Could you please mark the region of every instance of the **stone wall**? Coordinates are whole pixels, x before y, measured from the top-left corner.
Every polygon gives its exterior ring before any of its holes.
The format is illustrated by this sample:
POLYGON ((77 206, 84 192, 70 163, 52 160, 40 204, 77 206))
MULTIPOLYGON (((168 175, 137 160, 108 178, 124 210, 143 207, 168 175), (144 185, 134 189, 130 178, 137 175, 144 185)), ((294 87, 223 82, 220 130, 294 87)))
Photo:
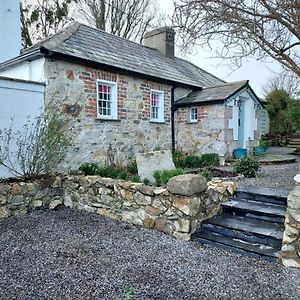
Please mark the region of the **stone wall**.
POLYGON ((171 125, 170 121, 171 93, 172 86, 118 73, 109 72, 101 69, 88 68, 82 65, 55 60, 47 59, 45 63, 45 76, 48 82, 46 87, 45 98, 46 105, 54 106, 65 120, 69 121, 69 132, 72 138, 72 144, 63 165, 63 169, 75 169, 82 163, 87 161, 104 162, 110 144, 115 151, 117 160, 123 162, 140 152, 152 151, 158 146, 162 149, 171 149, 171 125), (118 106, 118 120, 103 120, 97 119, 96 110, 96 79, 112 81, 117 82, 118 106), (150 123, 150 95, 151 89, 164 91, 165 104, 164 109, 164 123, 150 123))
POLYGON ((288 267, 293 267, 300 268, 300 175, 295 176, 296 184, 294 189, 289 195, 287 201, 287 211, 285 221, 285 229, 283 239, 282 249, 281 254, 283 264, 288 267))
MULTIPOLYGON (((192 234, 203 220, 216 214, 220 208, 221 203, 226 200, 232 190, 230 185, 218 183, 207 188, 206 183, 200 175, 183 175, 179 178, 188 177, 188 185, 184 184, 188 189, 189 196, 172 193, 168 190, 174 190, 174 182, 169 189, 149 186, 143 184, 92 176, 76 176, 54 177, 47 180, 37 180, 33 182, 0 183, 0 218, 3 218, 25 214, 30 210, 42 207, 53 209, 60 205, 64 205, 70 208, 88 211, 117 220, 161 231, 180 239, 189 240, 192 234), (190 195, 193 190, 194 194, 190 195)), ((185 194, 184 189, 179 189, 179 193, 185 194)))
POLYGON ((189 107, 181 108, 177 109, 175 127, 177 147, 186 152, 203 154, 201 153, 218 153, 222 159, 227 155, 227 147, 225 141, 225 106, 221 104, 212 105, 198 106, 198 118, 197 122, 190 122, 189 117, 189 107))

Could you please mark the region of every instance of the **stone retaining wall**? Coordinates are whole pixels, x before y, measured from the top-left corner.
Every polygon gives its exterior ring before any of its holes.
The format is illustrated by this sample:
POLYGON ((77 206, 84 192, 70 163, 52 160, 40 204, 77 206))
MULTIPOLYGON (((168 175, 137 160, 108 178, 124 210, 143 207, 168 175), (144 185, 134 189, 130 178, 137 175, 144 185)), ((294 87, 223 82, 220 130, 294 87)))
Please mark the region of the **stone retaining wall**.
POLYGON ((300 175, 296 175, 295 179, 297 183, 293 191, 289 194, 287 202, 287 211, 285 221, 285 230, 283 238, 282 250, 281 255, 283 264, 288 267, 293 267, 300 268, 300 175))
POLYGON ((88 211, 120 221, 158 230, 183 240, 189 240, 192 234, 203 220, 216 214, 220 208, 220 204, 229 196, 229 191, 232 192, 232 186, 220 183, 210 184, 207 190, 205 182, 205 191, 189 196, 174 194, 170 193, 167 188, 147 186, 143 184, 92 176, 66 176, 50 178, 46 180, 37 180, 33 182, 0 183, 0 218, 25 214, 30 210, 42 207, 53 209, 60 205, 64 205, 70 208, 88 211))

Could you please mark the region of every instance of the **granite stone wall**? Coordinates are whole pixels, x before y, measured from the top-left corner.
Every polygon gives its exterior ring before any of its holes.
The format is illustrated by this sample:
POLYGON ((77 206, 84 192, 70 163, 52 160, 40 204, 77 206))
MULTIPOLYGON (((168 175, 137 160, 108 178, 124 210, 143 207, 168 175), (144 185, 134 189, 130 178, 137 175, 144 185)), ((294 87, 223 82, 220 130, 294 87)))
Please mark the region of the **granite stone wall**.
POLYGON ((197 185, 197 175, 184 175, 188 177, 185 185, 181 180, 177 187, 175 178, 170 190, 176 190, 176 194, 171 192, 166 188, 148 186, 143 184, 92 176, 72 176, 56 177, 30 182, 0 183, 0 218, 22 215, 37 208, 48 208, 53 209, 61 205, 74 209, 84 210, 117 220, 161 231, 183 240, 188 240, 203 220, 216 214, 219 210, 222 202, 226 200, 233 191, 232 184, 210 183, 207 188, 206 181, 202 178, 197 185), (194 191, 194 194, 186 196, 182 187, 188 187, 188 192, 194 191))
POLYGON ((282 249, 281 254, 282 262, 285 266, 289 267, 293 267, 300 268, 300 175, 295 176, 296 185, 293 191, 289 195, 287 201, 287 211, 285 221, 285 229, 283 239, 282 249))

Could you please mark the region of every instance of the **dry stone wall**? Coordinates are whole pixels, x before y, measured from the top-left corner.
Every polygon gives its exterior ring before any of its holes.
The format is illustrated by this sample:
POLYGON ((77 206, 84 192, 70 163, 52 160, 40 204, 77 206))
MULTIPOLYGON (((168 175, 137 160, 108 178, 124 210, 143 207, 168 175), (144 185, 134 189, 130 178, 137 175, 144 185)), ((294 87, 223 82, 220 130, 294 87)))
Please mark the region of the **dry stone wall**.
POLYGON ((282 250, 281 255, 283 264, 288 267, 293 267, 300 268, 300 175, 295 176, 296 185, 293 191, 289 194, 287 202, 287 211, 285 221, 285 229, 283 239, 282 250))
MULTIPOLYGON (((49 178, 48 180, 39 180, 32 182, 0 183, 0 218, 22 215, 34 209, 43 207, 53 209, 60 205, 64 205, 69 208, 83 210, 132 224, 158 230, 183 240, 188 240, 203 220, 216 214, 219 210, 222 202, 226 200, 229 194, 227 186, 220 183, 208 188, 200 175, 181 175, 186 176, 185 180, 190 181, 194 191, 194 195, 186 196, 184 190, 181 194, 173 194, 166 188, 148 186, 143 184, 92 176, 69 176, 49 178), (195 181, 200 180, 201 184, 195 187, 195 181)), ((172 189, 177 182, 172 182, 172 189)), ((184 181, 180 178, 180 185, 184 181)))

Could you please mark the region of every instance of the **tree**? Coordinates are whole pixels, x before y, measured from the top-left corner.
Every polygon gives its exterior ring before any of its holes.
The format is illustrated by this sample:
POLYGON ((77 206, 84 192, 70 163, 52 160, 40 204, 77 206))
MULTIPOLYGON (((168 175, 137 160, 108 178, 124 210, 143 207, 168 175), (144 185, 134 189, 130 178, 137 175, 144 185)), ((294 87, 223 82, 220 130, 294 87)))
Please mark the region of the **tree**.
POLYGON ((124 38, 141 42, 145 32, 152 26, 155 20, 157 20, 157 12, 155 8, 155 3, 151 0, 79 0, 80 13, 90 25, 102 30, 106 31, 124 38))
POLYGON ((263 88, 264 93, 267 95, 271 93, 272 91, 277 90, 285 90, 291 98, 296 99, 300 98, 300 78, 290 71, 282 70, 282 72, 269 78, 269 79, 266 84, 263 88))
POLYGON ((266 98, 267 102, 268 102, 267 106, 267 110, 269 114, 270 122, 270 133, 277 134, 288 134, 292 133, 292 124, 288 116, 288 110, 291 99, 288 94, 285 90, 279 90, 275 89, 268 94, 266 98))
POLYGON ((25 0, 21 0, 20 4, 21 18, 21 27, 23 47, 26 48, 31 46, 37 41, 47 37, 51 34, 56 33, 60 29, 70 22, 69 13, 71 4, 78 1, 76 0, 37 0, 31 1, 25 0))
POLYGON ((175 10, 173 17, 173 25, 179 29, 183 42, 184 47, 198 44, 211 46, 212 41, 217 40, 222 42, 222 49, 218 54, 220 58, 229 59, 239 66, 243 58, 253 56, 262 59, 266 57, 270 57, 279 62, 282 66, 291 71, 300 77, 300 0, 294 0, 202 0, 198 1, 184 0, 174 0, 175 10))

